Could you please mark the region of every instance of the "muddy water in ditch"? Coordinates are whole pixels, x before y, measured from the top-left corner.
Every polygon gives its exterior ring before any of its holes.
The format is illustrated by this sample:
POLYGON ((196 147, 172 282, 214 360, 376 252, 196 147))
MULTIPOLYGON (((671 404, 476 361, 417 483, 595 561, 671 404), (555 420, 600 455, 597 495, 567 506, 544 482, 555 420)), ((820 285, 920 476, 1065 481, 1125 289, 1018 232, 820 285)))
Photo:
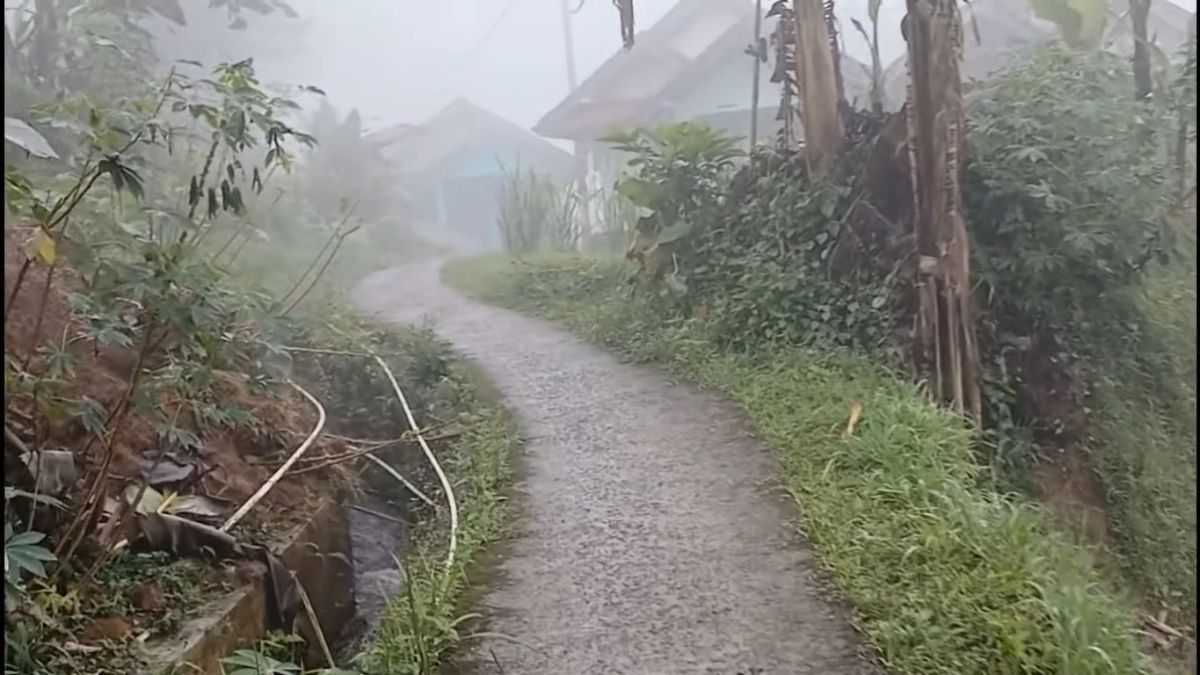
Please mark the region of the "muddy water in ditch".
POLYGON ((354 590, 356 598, 356 612, 354 620, 340 632, 335 649, 339 662, 343 662, 366 647, 390 599, 399 594, 402 588, 402 577, 396 560, 407 551, 410 541, 410 528, 406 523, 406 510, 401 500, 388 498, 367 492, 352 503, 359 508, 347 508, 347 514, 351 543, 351 556, 354 572, 354 590))

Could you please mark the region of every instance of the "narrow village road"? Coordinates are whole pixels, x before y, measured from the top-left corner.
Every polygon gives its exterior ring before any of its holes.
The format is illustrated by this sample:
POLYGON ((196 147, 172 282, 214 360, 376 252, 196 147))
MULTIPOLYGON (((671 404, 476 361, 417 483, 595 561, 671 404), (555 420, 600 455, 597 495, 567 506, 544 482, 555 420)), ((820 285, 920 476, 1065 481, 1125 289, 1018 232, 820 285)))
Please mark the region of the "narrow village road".
POLYGON ((429 263, 384 271, 369 278, 356 290, 356 300, 363 309, 400 323, 426 323, 486 371, 516 415, 529 444, 518 465, 518 516, 511 539, 503 544, 477 609, 489 617, 488 629, 537 647, 536 651, 507 640, 486 640, 468 647, 459 657, 461 670, 473 674, 544 675, 846 675, 878 672, 859 656, 859 642, 842 608, 824 598, 813 574, 817 564, 790 521, 798 514, 777 486, 775 462, 767 448, 753 439, 736 409, 719 398, 673 382, 653 370, 626 364, 546 323, 468 300, 439 283, 438 264, 429 263))

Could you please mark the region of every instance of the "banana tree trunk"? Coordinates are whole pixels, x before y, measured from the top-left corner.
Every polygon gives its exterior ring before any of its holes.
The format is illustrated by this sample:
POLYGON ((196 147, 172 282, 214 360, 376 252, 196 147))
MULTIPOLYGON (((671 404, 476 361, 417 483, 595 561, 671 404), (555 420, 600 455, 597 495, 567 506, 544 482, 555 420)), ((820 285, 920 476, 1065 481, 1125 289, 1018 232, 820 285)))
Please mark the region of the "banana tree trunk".
POLYGON ((1134 47, 1132 60, 1135 83, 1135 100, 1146 100, 1152 94, 1153 84, 1150 56, 1150 50, 1147 25, 1151 0, 1130 0, 1130 16, 1132 31, 1134 39, 1134 47))
POLYGON ((839 109, 840 93, 838 88, 836 67, 822 0, 795 0, 796 51, 795 56, 796 78, 800 91, 806 160, 810 175, 819 176, 826 172, 841 149, 844 131, 839 109))
POLYGON ((935 394, 979 424, 983 416, 978 374, 978 358, 970 279, 970 250, 961 201, 961 160, 965 155, 965 125, 959 68, 962 55, 962 22, 955 0, 907 0, 907 15, 901 27, 908 45, 909 83, 907 108, 908 140, 915 211, 915 230, 918 259, 916 278, 918 305, 915 329, 917 366, 935 394))

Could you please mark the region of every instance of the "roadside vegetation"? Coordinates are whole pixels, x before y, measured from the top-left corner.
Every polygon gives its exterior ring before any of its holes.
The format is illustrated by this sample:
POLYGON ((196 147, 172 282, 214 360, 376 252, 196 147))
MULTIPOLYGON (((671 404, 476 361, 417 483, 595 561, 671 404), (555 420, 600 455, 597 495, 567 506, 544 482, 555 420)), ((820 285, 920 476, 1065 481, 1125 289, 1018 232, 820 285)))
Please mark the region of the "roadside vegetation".
POLYGON ((688 122, 609 139, 637 160, 617 190, 643 210, 623 260, 558 254, 454 261, 444 269, 445 279, 479 298, 550 318, 636 361, 653 362, 732 396, 778 453, 790 488, 802 507, 803 526, 891 673, 1136 673, 1195 657, 1195 258, 1192 141, 1186 92, 1195 57, 1182 55, 1155 104, 1131 98, 1135 80, 1121 57, 1052 46, 1032 54, 975 90, 966 119, 969 152, 961 187, 971 254, 976 359, 955 373, 923 370, 922 302, 910 224, 914 216, 904 155, 904 117, 855 113, 860 136, 848 138, 839 160, 814 179, 813 157, 763 149, 744 159, 730 138, 688 122), (941 396, 933 376, 944 385, 961 376, 981 389, 978 424, 973 421, 970 396, 941 396))
MULTIPOLYGON (((268 674, 425 675, 437 672, 457 647, 481 635, 477 615, 466 611, 463 597, 471 585, 466 575, 487 546, 503 535, 509 513, 507 494, 514 455, 520 441, 514 424, 487 381, 473 366, 456 358, 444 343, 426 331, 393 329, 386 332, 370 331, 368 342, 378 354, 394 353, 387 361, 398 379, 403 381, 408 402, 419 419, 437 420, 438 430, 430 434, 430 444, 453 487, 457 513, 456 545, 452 564, 447 568, 450 521, 444 504, 434 508, 410 495, 408 519, 416 524, 409 550, 395 552, 403 587, 387 604, 374 630, 354 642, 361 648, 337 669, 301 669, 299 644, 294 636, 274 636, 251 648, 231 653, 223 662, 227 673, 268 674)), ((407 425, 396 415, 394 394, 385 376, 365 361, 333 352, 306 365, 321 370, 312 378, 328 383, 343 433, 369 433, 382 437, 402 434, 407 425)), ((441 495, 439 479, 413 443, 378 454, 427 495, 441 495)), ((386 494, 402 489, 391 477, 377 472, 365 477, 363 488, 386 494)), ((333 339, 335 352, 364 345, 361 337, 342 334, 333 339)))
MULTIPOLYGON (((425 256, 433 249, 406 230, 404 198, 388 168, 364 142, 357 113, 340 114, 315 87, 265 85, 250 60, 216 64, 163 63, 145 25, 152 16, 185 25, 176 2, 98 3, 63 1, 6 11, 5 105, 5 673, 14 674, 145 672, 146 647, 168 639, 203 603, 244 583, 218 561, 277 563, 275 545, 328 501, 379 479, 361 459, 371 453, 445 503, 445 493, 398 401, 400 387, 459 493, 458 555, 448 571, 439 566, 448 548, 446 509, 412 498, 404 515, 424 528, 417 559, 401 561, 409 582, 363 659, 370 672, 430 672, 445 647, 455 642, 452 608, 465 583, 461 571, 499 530, 512 434, 499 407, 478 397, 478 384, 442 343, 420 330, 385 330, 339 310, 348 289, 370 271, 425 256), (374 356, 398 379, 395 388, 374 356)), ((293 11, 280 1, 245 12, 239 3, 223 9, 234 23, 279 20, 293 11)), ((300 610, 280 607, 267 618, 291 631, 300 610)), ((406 488, 385 475, 387 490, 403 494, 406 488)), ((289 573, 270 581, 295 590, 289 573)))

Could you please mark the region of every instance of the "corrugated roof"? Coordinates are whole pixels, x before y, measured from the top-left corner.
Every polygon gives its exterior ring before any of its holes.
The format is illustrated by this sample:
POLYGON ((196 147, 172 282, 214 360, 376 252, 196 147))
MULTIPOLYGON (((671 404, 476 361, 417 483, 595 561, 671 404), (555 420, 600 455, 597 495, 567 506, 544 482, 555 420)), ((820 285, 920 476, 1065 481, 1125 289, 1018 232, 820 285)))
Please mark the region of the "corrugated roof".
MULTIPOLYGON (((620 127, 632 125, 648 117, 710 72, 734 59, 748 59, 743 50, 752 42, 755 8, 749 0, 682 0, 650 29, 638 34, 633 49, 619 51, 603 63, 578 89, 555 106, 534 127, 534 131, 544 136, 568 139, 592 138, 620 127), (728 24, 714 33, 705 46, 695 50, 695 34, 686 33, 706 13, 712 17, 725 20, 728 24), (690 47, 695 55, 690 57, 679 51, 690 47)), ((847 98, 865 100, 870 83, 863 64, 843 53, 841 63, 847 98)), ((763 108, 775 107, 776 101, 762 100, 763 108)))
MULTIPOLYGON (((753 21, 754 7, 748 0, 682 0, 648 30, 637 33, 633 48, 620 50, 603 63, 579 87, 543 116, 534 127, 534 131, 544 136, 569 139, 583 138, 607 131, 609 127, 622 124, 653 105, 653 100, 688 71, 689 65, 703 58, 705 52, 740 26, 746 17, 753 21), (708 47, 695 59, 691 59, 671 45, 694 18, 707 12, 728 15, 729 26, 713 38, 708 47), (742 8, 733 8, 739 1, 742 8)), ((750 39, 748 34, 741 42, 748 44, 750 39)))

